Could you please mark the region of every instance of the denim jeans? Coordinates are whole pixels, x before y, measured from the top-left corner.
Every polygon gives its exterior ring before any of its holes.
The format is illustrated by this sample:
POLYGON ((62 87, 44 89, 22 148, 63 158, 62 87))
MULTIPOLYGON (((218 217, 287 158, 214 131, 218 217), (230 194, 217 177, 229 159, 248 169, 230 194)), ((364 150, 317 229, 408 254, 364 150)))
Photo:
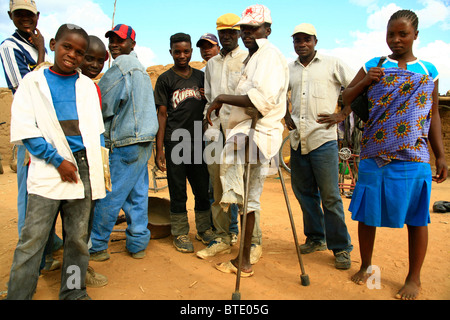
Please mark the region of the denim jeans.
MULTIPOLYGON (((28 172, 29 166, 24 164, 26 152, 26 147, 23 145, 17 145, 17 174, 18 194, 17 199, 18 221, 18 233, 20 238, 22 229, 24 225, 27 207, 28 194, 27 189, 27 182, 28 172)), ((54 245, 57 244, 62 243, 62 241, 55 233, 54 226, 50 232, 48 240, 42 259, 40 269, 43 269, 45 266, 45 257, 52 254, 54 245)))
POLYGON ((238 213, 238 209, 239 211, 237 204, 232 204, 229 210, 231 214, 231 220, 229 229, 230 233, 232 233, 238 235, 239 233, 238 220, 237 222, 238 213))
POLYGON ((148 228, 148 200, 149 178, 147 164, 152 151, 152 146, 150 142, 147 143, 140 143, 127 146, 114 148, 110 154, 110 167, 112 188, 112 192, 108 192, 105 198, 96 201, 94 213, 94 217, 91 235, 92 246, 89 252, 93 253, 107 249, 110 236, 116 222, 121 209, 124 211, 127 223, 126 236, 126 247, 129 252, 136 253, 146 249, 150 239, 150 231, 148 228))
POLYGON ((194 197, 195 206, 194 207, 196 228, 198 232, 203 232, 211 227, 211 211, 209 195, 208 191, 209 187, 209 175, 206 163, 200 159, 201 163, 196 163, 194 157, 194 149, 192 145, 189 163, 184 162, 179 164, 174 162, 172 158, 172 151, 174 147, 179 146, 177 142, 165 142, 165 151, 167 171, 167 176, 170 199, 171 229, 172 235, 176 236, 188 234, 189 228, 186 205, 187 199, 187 180, 191 186, 194 197))
POLYGON ((27 186, 28 166, 24 166, 24 162, 25 158, 26 150, 25 146, 21 145, 17 145, 17 174, 18 194, 17 198, 18 220, 18 227, 19 237, 24 224, 25 219, 27 204, 27 186))
POLYGON ((59 299, 76 299, 86 295, 85 278, 89 260, 89 255, 87 245, 89 237, 89 226, 93 203, 91 199, 91 189, 89 177, 89 169, 85 152, 81 151, 74 154, 78 167, 78 171, 84 186, 85 198, 73 200, 55 200, 29 193, 25 222, 14 255, 10 276, 7 299, 15 300, 32 299, 39 278, 39 267, 49 235, 60 207, 63 228, 65 236, 64 241, 63 266, 61 272, 61 285, 59 299))
POLYGON ((304 233, 308 240, 322 242, 326 242, 328 249, 333 250, 334 253, 344 250, 350 252, 353 248, 345 221, 343 205, 339 190, 338 181, 338 150, 337 141, 329 141, 318 148, 305 155, 301 154, 300 144, 297 150, 291 149, 291 156, 290 160, 291 168, 291 182, 294 193, 300 204, 303 213, 304 233))

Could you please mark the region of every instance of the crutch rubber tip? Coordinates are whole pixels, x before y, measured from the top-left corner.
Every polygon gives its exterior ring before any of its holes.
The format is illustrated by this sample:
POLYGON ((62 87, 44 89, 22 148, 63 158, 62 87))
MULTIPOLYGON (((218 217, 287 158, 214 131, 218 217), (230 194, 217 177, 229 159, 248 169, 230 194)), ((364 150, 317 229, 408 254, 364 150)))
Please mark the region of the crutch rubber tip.
POLYGON ((301 280, 301 284, 304 286, 309 286, 310 284, 309 276, 307 275, 302 275, 300 276, 301 280))
POLYGON ((234 292, 232 295, 232 300, 241 300, 241 294, 238 292, 234 292))

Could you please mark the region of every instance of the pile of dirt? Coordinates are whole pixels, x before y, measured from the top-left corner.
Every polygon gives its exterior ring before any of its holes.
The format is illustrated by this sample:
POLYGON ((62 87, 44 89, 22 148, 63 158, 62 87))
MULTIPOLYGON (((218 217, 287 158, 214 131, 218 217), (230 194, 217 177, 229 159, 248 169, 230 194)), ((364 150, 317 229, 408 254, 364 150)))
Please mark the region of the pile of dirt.
MULTIPOLYGON (((158 65, 152 66, 147 68, 147 72, 149 75, 151 79, 153 87, 155 86, 157 78, 163 73, 168 70, 173 66, 173 64, 170 64, 166 65, 158 65)), ((192 68, 198 69, 202 69, 206 64, 203 62, 191 62, 190 64, 192 68)))

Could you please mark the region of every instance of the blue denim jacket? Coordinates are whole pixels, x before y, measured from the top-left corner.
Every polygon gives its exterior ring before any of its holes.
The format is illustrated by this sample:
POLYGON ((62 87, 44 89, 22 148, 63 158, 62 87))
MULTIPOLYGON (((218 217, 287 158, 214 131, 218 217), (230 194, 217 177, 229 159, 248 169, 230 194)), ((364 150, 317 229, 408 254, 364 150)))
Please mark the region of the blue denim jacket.
POLYGON ((145 69, 139 61, 135 53, 133 51, 128 55, 121 55, 115 59, 111 67, 103 76, 98 84, 100 88, 102 96, 102 111, 105 128, 105 142, 106 146, 112 149, 115 147, 121 147, 138 143, 148 142, 153 140, 158 130, 158 123, 154 98, 153 90, 150 78, 145 69))

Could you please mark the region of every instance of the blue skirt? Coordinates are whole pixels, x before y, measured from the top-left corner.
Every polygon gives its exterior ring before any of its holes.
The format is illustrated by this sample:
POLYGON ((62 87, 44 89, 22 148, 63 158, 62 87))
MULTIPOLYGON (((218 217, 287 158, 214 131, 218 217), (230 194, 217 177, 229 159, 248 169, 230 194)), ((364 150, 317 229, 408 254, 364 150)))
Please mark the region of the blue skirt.
POLYGON ((430 222, 430 215, 429 210, 432 180, 431 166, 427 163, 423 163, 395 160, 382 167, 378 167, 376 163, 373 159, 365 159, 360 162, 358 179, 349 208, 352 213, 352 219, 363 223, 369 226, 381 227, 402 228, 404 224, 412 226, 427 226, 430 222))

